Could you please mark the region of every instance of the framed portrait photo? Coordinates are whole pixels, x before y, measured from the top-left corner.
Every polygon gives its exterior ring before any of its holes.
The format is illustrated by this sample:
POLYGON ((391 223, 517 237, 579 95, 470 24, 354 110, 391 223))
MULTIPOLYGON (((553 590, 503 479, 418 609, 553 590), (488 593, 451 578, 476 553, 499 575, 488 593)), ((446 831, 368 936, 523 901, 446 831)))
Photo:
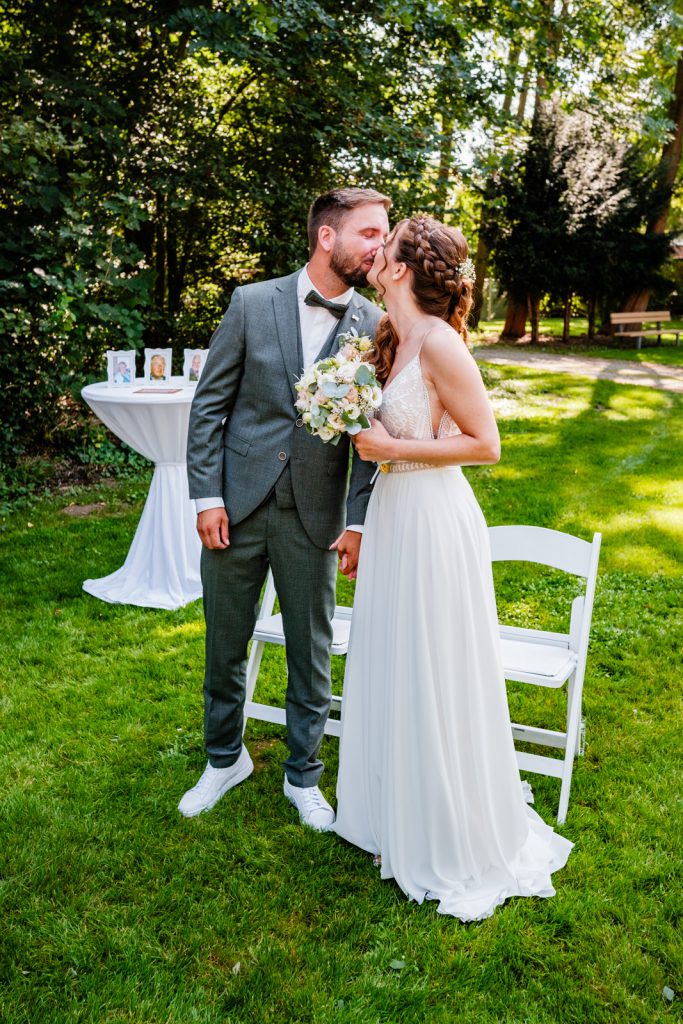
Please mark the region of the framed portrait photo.
POLYGON ((184 384, 197 384, 200 378, 208 355, 208 350, 204 349, 184 349, 184 384))
POLYGON ((133 386, 135 382, 135 350, 127 350, 123 351, 115 350, 109 350, 106 352, 107 364, 107 376, 108 386, 113 387, 120 387, 133 386))
POLYGON ((171 377, 172 349, 148 348, 144 349, 145 358, 144 379, 146 384, 153 385, 164 385, 169 383, 171 377))

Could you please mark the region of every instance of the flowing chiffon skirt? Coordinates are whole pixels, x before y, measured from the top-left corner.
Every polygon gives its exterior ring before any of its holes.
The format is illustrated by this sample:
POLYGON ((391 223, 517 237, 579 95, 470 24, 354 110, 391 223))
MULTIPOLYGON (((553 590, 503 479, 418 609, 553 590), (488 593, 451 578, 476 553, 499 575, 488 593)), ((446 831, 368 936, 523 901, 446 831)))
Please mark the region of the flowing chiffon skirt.
POLYGON ((362 849, 381 857, 381 878, 394 878, 405 894, 418 902, 437 899, 439 912, 467 921, 484 919, 509 896, 553 896, 552 873, 565 865, 573 844, 558 835, 527 804, 515 757, 500 653, 487 526, 470 486, 459 467, 381 474, 375 485, 364 530, 344 688, 336 833, 362 849))

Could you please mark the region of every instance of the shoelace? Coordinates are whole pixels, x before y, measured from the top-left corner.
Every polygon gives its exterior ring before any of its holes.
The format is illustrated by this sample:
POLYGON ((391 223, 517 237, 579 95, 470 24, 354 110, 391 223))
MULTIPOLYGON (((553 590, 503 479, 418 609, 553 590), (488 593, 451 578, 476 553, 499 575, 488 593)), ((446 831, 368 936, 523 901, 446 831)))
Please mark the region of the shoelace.
POLYGON ((320 791, 313 787, 314 788, 307 788, 303 790, 303 798, 307 811, 310 810, 322 809, 324 806, 320 791))
POLYGON ((199 794, 205 790, 209 784, 212 774, 210 770, 212 766, 208 765, 195 787, 195 791, 199 794))

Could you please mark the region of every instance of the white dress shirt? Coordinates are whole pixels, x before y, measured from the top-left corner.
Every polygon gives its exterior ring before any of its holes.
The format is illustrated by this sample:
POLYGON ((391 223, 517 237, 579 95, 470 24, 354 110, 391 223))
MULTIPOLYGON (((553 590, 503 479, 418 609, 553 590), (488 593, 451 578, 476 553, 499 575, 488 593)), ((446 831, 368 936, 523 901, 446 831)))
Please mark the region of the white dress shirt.
MULTIPOLYGON (((303 354, 304 368, 315 362, 317 356, 338 320, 330 311, 323 307, 306 305, 305 298, 311 290, 318 291, 312 283, 305 266, 302 270, 297 281, 297 297, 303 354)), ((224 502, 221 496, 195 499, 196 514, 212 508, 224 507, 224 502)), ((338 303, 348 305, 354 293, 353 286, 330 300, 338 303)), ((362 533, 363 527, 354 525, 346 528, 362 533)))
MULTIPOLYGON (((306 305, 305 298, 312 289, 320 294, 311 281, 305 266, 297 279, 297 293, 304 366, 307 367, 314 363, 321 349, 334 327, 339 321, 330 311, 323 307, 306 305)), ((329 300, 339 304, 348 305, 354 293, 354 289, 350 288, 340 295, 329 300)))

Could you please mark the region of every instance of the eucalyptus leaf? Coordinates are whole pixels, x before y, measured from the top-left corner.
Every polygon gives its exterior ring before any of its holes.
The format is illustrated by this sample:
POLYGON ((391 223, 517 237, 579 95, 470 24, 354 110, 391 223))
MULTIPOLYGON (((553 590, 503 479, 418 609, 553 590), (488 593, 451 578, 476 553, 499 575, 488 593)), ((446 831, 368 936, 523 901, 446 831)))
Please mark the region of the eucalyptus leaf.
POLYGON ((354 378, 355 383, 362 386, 373 383, 374 379, 374 373, 371 367, 365 363, 361 363, 356 370, 354 378))
POLYGON ((332 398, 342 398, 347 395, 350 387, 347 383, 338 384, 338 385, 333 382, 322 382, 321 389, 326 396, 332 398))

